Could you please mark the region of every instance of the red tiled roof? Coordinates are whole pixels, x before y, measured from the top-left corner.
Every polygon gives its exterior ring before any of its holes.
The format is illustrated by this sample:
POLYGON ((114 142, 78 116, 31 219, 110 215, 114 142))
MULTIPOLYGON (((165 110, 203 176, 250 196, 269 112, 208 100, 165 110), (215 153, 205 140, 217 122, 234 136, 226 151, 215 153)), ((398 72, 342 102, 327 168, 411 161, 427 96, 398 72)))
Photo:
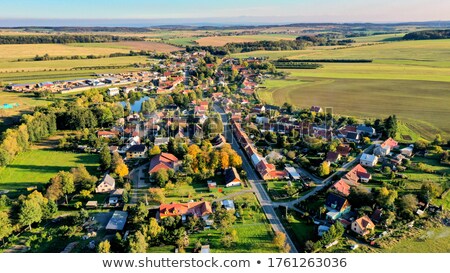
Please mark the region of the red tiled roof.
POLYGON ((331 187, 334 189, 338 192, 345 196, 348 196, 350 193, 350 185, 349 185, 342 179, 338 181, 331 187))
POLYGON ((174 155, 167 153, 162 153, 158 155, 157 155, 152 158, 150 162, 149 173, 154 173, 161 169, 173 169, 178 160, 174 155))
POLYGON ((163 218, 171 216, 180 216, 188 214, 197 215, 195 216, 201 217, 212 213, 211 203, 207 202, 189 202, 191 203, 186 203, 178 204, 180 203, 168 204, 161 204, 159 210, 160 214, 160 218, 163 218))

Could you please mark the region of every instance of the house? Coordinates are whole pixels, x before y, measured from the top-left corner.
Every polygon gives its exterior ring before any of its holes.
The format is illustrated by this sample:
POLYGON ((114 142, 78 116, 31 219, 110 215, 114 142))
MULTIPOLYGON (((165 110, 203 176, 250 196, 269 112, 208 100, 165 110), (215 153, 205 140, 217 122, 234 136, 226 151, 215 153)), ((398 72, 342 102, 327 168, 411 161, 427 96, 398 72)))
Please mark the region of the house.
POLYGON ((358 134, 366 135, 371 136, 372 136, 376 135, 376 131, 373 127, 364 125, 358 125, 356 129, 358 134))
POLYGON ((353 231, 358 234, 362 236, 364 236, 368 234, 372 231, 374 230, 375 226, 371 219, 366 215, 359 218, 352 222, 351 229, 353 231))
POLYGON ((123 197, 124 189, 116 189, 110 193, 110 195, 108 199, 108 203, 110 206, 114 206, 119 204, 123 199, 123 197))
POLYGON ((97 133, 97 137, 100 138, 106 138, 110 139, 118 136, 118 132, 108 131, 98 131, 97 133))
POLYGON ((97 208, 98 206, 98 201, 88 201, 86 204, 86 208, 97 208))
POLYGON ((347 132, 346 136, 345 137, 347 141, 351 142, 355 142, 355 143, 359 142, 361 138, 359 133, 355 132, 347 132))
POLYGON ((398 148, 398 142, 391 138, 388 138, 387 140, 382 143, 382 144, 377 146, 374 150, 374 154, 378 156, 385 156, 389 154, 393 149, 398 148))
POLYGON ((154 144, 155 146, 166 145, 169 143, 170 138, 166 137, 156 137, 154 141, 154 144))
POLYGON ((225 170, 225 181, 226 187, 239 186, 241 185, 241 180, 236 168, 232 167, 225 170))
POLYGON ((375 210, 374 211, 371 216, 372 217, 370 217, 373 222, 378 223, 380 222, 382 218, 381 218, 383 214, 382 209, 379 208, 375 210))
POLYGON ((157 219, 163 219, 167 217, 172 217, 181 216, 183 221, 185 221, 187 216, 196 216, 205 220, 212 214, 212 208, 209 202, 202 201, 200 202, 178 203, 166 204, 160 204, 159 211, 157 215, 157 219))
POLYGON ((352 186, 357 186, 359 181, 364 182, 368 182, 371 178, 371 174, 360 164, 358 164, 348 172, 342 177, 346 183, 352 186))
POLYGON ((160 154, 153 157, 150 162, 149 173, 150 174, 156 173, 158 170, 162 169, 166 169, 166 170, 170 169, 177 170, 179 165, 179 161, 178 158, 173 155, 169 153, 164 153, 164 152, 160 154))
POLYGON ((210 245, 202 245, 201 248, 200 253, 210 253, 210 245))
POLYGON ((291 167, 285 167, 285 171, 288 173, 290 178, 294 180, 300 180, 301 178, 300 174, 299 174, 295 168, 291 167))
POLYGON ((411 145, 409 146, 404 148, 400 150, 401 154, 407 157, 411 157, 413 153, 413 147, 415 146, 411 145))
POLYGON ((114 211, 114 212, 108 223, 106 227, 106 230, 115 231, 121 231, 123 230, 127 220, 128 214, 128 212, 122 211, 114 211))
POLYGON ((352 149, 349 145, 340 145, 336 148, 336 152, 340 154, 343 157, 347 157, 350 153, 352 149))
POLYGON ((331 188, 341 195, 346 197, 347 196, 350 194, 350 189, 352 187, 348 184, 342 179, 341 179, 334 184, 333 184, 331 188))
POLYGON ((326 215, 328 219, 332 220, 336 220, 342 216, 343 215, 349 212, 351 208, 351 206, 347 199, 338 195, 333 193, 329 193, 326 200, 325 205, 328 211, 327 215, 326 215))
POLYGON ((147 149, 146 145, 142 144, 137 144, 139 145, 134 145, 129 148, 126 153, 127 160, 128 159, 135 159, 135 158, 139 159, 146 158, 147 156, 147 149))
POLYGON ((217 187, 217 183, 212 181, 207 181, 207 185, 209 190, 211 190, 217 187))
POLYGON ((107 92, 108 96, 115 96, 120 94, 120 92, 119 88, 109 88, 107 92))
POLYGON ((341 155, 340 154, 336 152, 330 152, 332 151, 328 152, 326 157, 326 161, 330 163, 334 163, 338 162, 341 158, 341 155))
POLYGON ((235 205, 233 200, 227 200, 229 199, 221 201, 221 205, 227 210, 235 210, 235 205))
POLYGON ((112 192, 115 188, 115 179, 108 174, 106 174, 103 178, 99 185, 96 188, 95 192, 98 193, 112 192))
POLYGON ((363 153, 361 156, 360 160, 360 164, 367 167, 374 167, 378 162, 378 157, 374 155, 363 153))

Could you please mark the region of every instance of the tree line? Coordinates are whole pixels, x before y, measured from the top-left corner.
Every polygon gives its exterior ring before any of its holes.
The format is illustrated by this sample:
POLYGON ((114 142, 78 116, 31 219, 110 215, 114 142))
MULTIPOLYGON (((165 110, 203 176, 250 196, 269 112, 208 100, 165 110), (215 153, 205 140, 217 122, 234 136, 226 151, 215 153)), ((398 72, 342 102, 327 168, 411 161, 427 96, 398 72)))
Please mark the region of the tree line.
POLYGON ((342 39, 340 40, 336 39, 337 37, 325 35, 317 35, 313 36, 300 36, 296 38, 296 41, 298 41, 310 44, 316 46, 328 46, 343 45, 347 45, 355 42, 354 40, 350 39, 342 39))
POLYGON ((0 36, 0 44, 57 44, 80 43, 104 43, 108 42, 131 41, 144 41, 144 39, 140 37, 119 36, 107 35, 69 35, 66 34, 62 35, 29 35, 25 36, 13 35, 4 35, 0 36))
POLYGON ((293 59, 279 59, 275 62, 303 62, 322 63, 370 63, 374 61, 371 59, 303 59, 299 60, 293 59))
POLYGON ((403 40, 423 40, 442 39, 446 39, 450 38, 450 29, 446 29, 442 30, 428 30, 413 32, 404 35, 403 40))

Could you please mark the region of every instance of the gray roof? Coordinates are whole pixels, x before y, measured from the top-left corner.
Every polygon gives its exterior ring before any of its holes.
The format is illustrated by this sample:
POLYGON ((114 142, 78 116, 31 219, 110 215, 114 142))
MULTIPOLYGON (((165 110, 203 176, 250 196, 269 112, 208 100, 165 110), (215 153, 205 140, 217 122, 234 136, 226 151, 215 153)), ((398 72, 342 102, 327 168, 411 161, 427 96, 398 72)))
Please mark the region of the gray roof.
POLYGON ((109 185, 111 186, 115 186, 115 179, 108 174, 106 174, 102 182, 104 182, 109 185))
POLYGON ((120 211, 114 211, 114 212, 106 227, 106 230, 123 230, 124 226, 125 226, 128 215, 128 212, 120 211))

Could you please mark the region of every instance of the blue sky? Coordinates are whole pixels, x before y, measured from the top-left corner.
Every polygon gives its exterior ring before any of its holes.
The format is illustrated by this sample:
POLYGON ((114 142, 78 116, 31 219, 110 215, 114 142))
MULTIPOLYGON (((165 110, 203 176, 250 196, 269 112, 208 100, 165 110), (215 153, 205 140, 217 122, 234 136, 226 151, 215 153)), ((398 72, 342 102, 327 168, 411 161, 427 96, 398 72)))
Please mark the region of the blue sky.
POLYGON ((438 20, 450 20, 450 1, 446 0, 224 0, 220 1, 211 0, 96 0, 1 0, 0 20, 33 18, 50 19, 139 19, 182 18, 198 19, 207 18, 226 21, 226 18, 245 16, 242 20, 263 20, 269 22, 388 22, 438 20))

